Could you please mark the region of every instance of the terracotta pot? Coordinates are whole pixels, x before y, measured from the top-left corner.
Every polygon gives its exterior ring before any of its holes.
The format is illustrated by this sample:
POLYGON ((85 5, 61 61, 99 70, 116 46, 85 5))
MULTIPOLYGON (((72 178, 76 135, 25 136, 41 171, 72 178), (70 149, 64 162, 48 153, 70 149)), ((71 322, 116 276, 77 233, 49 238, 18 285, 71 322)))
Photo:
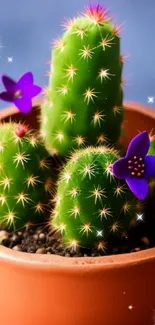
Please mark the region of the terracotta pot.
MULTIPOLYGON (((154 325, 153 321, 155 305, 155 248, 139 252, 121 255, 101 257, 70 258, 51 255, 40 255, 17 252, 7 248, 0 246, 0 323, 4 325, 92 325, 154 325)), ((130 139, 139 131, 145 130, 151 131, 155 124, 155 112, 147 108, 133 104, 125 103, 125 137, 120 141, 127 145, 130 139)), ((28 116, 22 116, 14 109, 10 109, 0 112, 0 119, 6 120, 11 116, 13 120, 24 119, 34 127, 39 127, 35 120, 39 112, 36 106, 28 116)))

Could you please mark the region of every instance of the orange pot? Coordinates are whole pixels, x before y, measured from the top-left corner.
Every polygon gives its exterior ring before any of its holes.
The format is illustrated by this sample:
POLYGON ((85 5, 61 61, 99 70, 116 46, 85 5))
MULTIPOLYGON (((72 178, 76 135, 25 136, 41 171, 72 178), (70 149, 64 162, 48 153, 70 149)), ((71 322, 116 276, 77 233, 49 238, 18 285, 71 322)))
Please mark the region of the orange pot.
MULTIPOLYGON (((155 283, 155 248, 134 253, 119 255, 100 257, 71 258, 52 255, 40 255, 17 252, 7 248, 0 246, 0 324, 5 325, 94 325, 153 325, 155 320, 155 283)), ((139 131, 146 130, 150 132, 155 124, 155 112, 149 109, 133 104, 125 103, 125 136, 120 140, 123 144, 127 145, 133 136, 139 131)), ((10 109, 0 112, 0 119, 7 120, 11 114, 12 119, 18 121, 21 117, 34 127, 37 128, 36 117, 38 113, 38 109, 36 106, 28 116, 22 116, 14 109, 10 109)))

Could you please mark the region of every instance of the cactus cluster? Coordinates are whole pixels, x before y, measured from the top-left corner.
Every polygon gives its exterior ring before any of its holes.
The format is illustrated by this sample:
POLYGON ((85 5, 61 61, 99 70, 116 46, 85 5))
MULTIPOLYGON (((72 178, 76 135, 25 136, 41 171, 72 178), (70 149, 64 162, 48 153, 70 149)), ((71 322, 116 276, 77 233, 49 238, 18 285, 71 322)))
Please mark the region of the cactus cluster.
POLYGON ((103 146, 98 148, 90 147, 75 152, 62 171, 59 180, 57 194, 55 200, 56 203, 55 208, 52 214, 51 221, 55 228, 62 233, 66 245, 76 250, 77 246, 91 248, 96 247, 100 250, 105 250, 105 241, 108 240, 109 236, 120 236, 125 235, 132 222, 134 221, 136 206, 136 201, 134 196, 126 185, 124 181, 115 178, 111 171, 111 166, 118 158, 118 153, 114 150, 103 146))
MULTIPOLYGON (((0 224, 4 224, 9 229, 17 229, 31 223, 37 223, 47 218, 49 224, 62 234, 65 245, 76 251, 77 247, 95 248, 104 251, 106 246, 106 242, 118 236, 124 236, 135 220, 137 205, 137 200, 123 179, 119 179, 115 177, 111 167, 119 158, 117 148, 121 149, 117 142, 121 133, 123 118, 123 102, 122 80, 123 58, 120 54, 120 46, 119 27, 115 26, 107 15, 107 11, 100 4, 91 6, 80 16, 72 20, 68 20, 65 25, 66 30, 61 39, 55 41, 53 50, 49 86, 46 93, 46 99, 41 109, 41 122, 39 135, 30 131, 28 127, 22 124, 10 123, 1 124, 0 141, 0 224), (58 155, 61 161, 65 162, 58 181, 56 190, 55 183, 55 173, 48 163, 49 153, 53 155, 58 155), (50 208, 54 202, 54 208, 51 213, 50 208), (66 163, 70 153, 72 155, 66 163)), ((24 75, 27 81, 23 86, 26 103, 22 101, 22 92, 14 93, 15 83, 9 78, 4 77, 3 82, 7 90, 7 98, 10 98, 10 86, 13 92, 12 97, 14 103, 14 95, 19 95, 19 104, 23 106, 21 112, 27 113, 30 108, 30 95, 38 93, 39 89, 32 85, 33 77, 30 72, 24 75), (31 89, 30 93, 27 97, 26 89, 31 89), (24 88, 28 86, 28 81, 30 88, 24 88)), ((2 97, 6 100, 6 91, 2 97)), ((21 83, 17 81, 16 86, 21 83)))
POLYGON ((65 25, 66 30, 61 39, 54 42, 54 46, 52 53, 51 75, 46 100, 42 107, 41 126, 41 132, 43 136, 48 150, 53 154, 57 154, 62 157, 66 157, 70 151, 91 145, 95 146, 116 143, 120 135, 123 118, 123 109, 122 104, 123 96, 121 75, 123 66, 123 58, 120 54, 120 47, 119 28, 112 23, 107 15, 107 11, 99 5, 95 6, 92 5, 80 16, 72 20, 68 20, 65 25))
POLYGON ((31 132, 26 125, 11 123, 7 123, 1 124, 0 129, 0 224, 5 224, 8 229, 17 229, 23 226, 29 222, 38 222, 44 220, 49 214, 49 203, 54 185, 53 183, 54 179, 54 173, 49 169, 48 153, 45 148, 43 143, 40 140, 37 134, 31 132))

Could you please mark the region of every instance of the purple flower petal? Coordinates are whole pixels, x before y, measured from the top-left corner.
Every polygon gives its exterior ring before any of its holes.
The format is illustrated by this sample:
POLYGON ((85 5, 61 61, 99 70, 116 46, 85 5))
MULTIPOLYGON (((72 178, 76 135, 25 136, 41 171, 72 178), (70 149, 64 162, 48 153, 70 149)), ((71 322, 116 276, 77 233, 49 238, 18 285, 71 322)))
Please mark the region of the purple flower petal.
POLYGON ((130 176, 128 169, 127 158, 122 158, 120 159, 115 162, 114 163, 112 166, 112 171, 114 175, 115 176, 120 179, 125 179, 130 176))
POLYGON ((32 87, 28 89, 29 93, 28 92, 28 96, 32 97, 30 98, 37 96, 42 90, 42 88, 40 86, 34 85, 32 87))
POLYGON ((2 76, 2 81, 7 91, 12 92, 14 92, 16 88, 16 82, 9 77, 5 75, 2 76))
POLYGON ((127 150, 126 157, 131 158, 133 158, 133 156, 142 157, 142 158, 145 157, 148 152, 150 145, 150 141, 148 133, 145 131, 143 131, 132 139, 129 145, 127 150))
POLYGON ((147 182, 145 178, 138 178, 134 177, 130 177, 126 179, 126 183, 127 183, 130 189, 136 197, 140 200, 145 200, 146 197, 148 193, 149 187, 147 182))
POLYGON ((147 178, 154 177, 155 175, 155 155, 147 155, 145 158, 144 163, 145 161, 145 168, 144 177, 147 178))
POLYGON ((22 89, 26 86, 32 86, 33 82, 33 74, 30 72, 28 72, 23 75, 21 77, 17 83, 17 90, 19 89, 24 90, 22 89))
POLYGON ((14 102, 14 93, 10 92, 4 92, 0 93, 0 99, 1 99, 8 102, 14 102))
POLYGON ((20 99, 16 99, 14 102, 14 103, 19 110, 20 112, 25 114, 29 113, 32 107, 32 102, 31 98, 22 98, 20 99))

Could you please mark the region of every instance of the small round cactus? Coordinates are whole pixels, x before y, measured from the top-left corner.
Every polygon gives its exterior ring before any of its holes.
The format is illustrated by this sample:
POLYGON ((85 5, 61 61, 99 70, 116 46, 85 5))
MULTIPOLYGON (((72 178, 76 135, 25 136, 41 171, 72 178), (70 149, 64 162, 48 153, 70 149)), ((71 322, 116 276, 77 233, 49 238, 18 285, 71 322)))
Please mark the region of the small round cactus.
POLYGON ((54 188, 54 176, 51 172, 48 157, 49 156, 43 144, 36 133, 32 133, 26 125, 13 123, 5 123, 0 125, 0 202, 0 224, 5 224, 6 228, 11 229, 17 229, 24 226, 25 224, 33 222, 39 222, 45 219, 47 214, 49 216, 49 204, 51 193, 54 188))
POLYGON ((107 14, 107 10, 99 4, 88 7, 84 13, 75 19, 66 21, 66 31, 60 40, 55 41, 52 51, 52 62, 49 85, 46 101, 42 106, 41 119, 41 133, 44 138, 48 150, 53 154, 58 154, 62 157, 66 157, 72 149, 79 149, 91 145, 96 146, 116 143, 120 135, 124 111, 123 106, 122 73, 124 57, 120 55, 120 46, 119 27, 116 27, 110 20, 107 14))
POLYGON ((57 194, 55 198, 55 207, 51 217, 51 224, 59 231, 61 231, 65 244, 73 249, 80 247, 95 248, 95 246, 99 249, 105 249, 105 243, 112 236, 121 236, 125 235, 130 226, 135 219, 137 200, 126 185, 125 181, 115 178, 110 167, 118 158, 118 154, 116 150, 108 148, 103 147, 90 147, 74 152, 72 156, 62 171, 59 178, 57 194))

